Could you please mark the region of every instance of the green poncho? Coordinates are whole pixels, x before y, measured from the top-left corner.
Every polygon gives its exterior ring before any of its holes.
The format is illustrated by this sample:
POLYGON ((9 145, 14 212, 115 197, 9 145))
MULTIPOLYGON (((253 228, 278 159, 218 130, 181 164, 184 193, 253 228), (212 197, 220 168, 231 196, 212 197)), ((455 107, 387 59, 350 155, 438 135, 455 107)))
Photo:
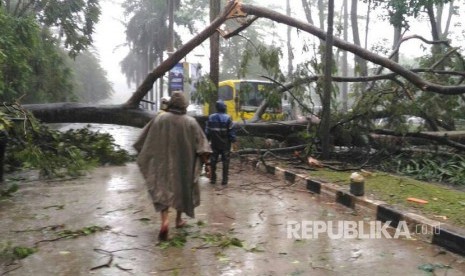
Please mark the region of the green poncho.
POLYGON ((200 204, 200 198, 198 182, 201 169, 200 154, 212 152, 203 131, 194 118, 187 115, 168 112, 164 112, 159 114, 144 127, 140 136, 133 147, 139 152, 137 163, 145 179, 148 190, 158 212, 163 208, 172 207, 179 211, 186 213, 189 217, 194 217, 194 208, 200 204))

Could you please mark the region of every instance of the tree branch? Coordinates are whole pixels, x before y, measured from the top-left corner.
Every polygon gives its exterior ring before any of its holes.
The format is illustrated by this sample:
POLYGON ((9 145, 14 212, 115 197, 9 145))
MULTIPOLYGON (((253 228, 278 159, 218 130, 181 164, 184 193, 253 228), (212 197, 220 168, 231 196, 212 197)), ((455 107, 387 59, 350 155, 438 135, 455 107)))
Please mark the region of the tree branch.
POLYGON ((246 23, 241 25, 242 26, 233 31, 229 33, 227 33, 221 36, 225 39, 228 39, 234 36, 239 34, 241 32, 247 28, 255 21, 260 17, 255 16, 254 17, 246 21, 246 23))
MULTIPOLYGON (((423 79, 414 72, 405 68, 397 63, 369 51, 361 47, 338 38, 334 38, 334 46, 350 52, 369 61, 383 66, 400 75, 423 91, 447 95, 456 95, 465 93, 465 86, 448 86, 432 83, 423 79)), ((320 29, 314 26, 304 22, 265 8, 260 7, 260 8, 250 5, 242 4, 241 8, 245 13, 274 20, 274 21, 292 26, 307 32, 321 39, 326 40, 326 33, 320 29)))
POLYGON ((447 134, 442 135, 444 136, 439 136, 438 134, 426 133, 423 132, 413 133, 400 134, 390 130, 380 129, 376 129, 378 130, 374 130, 374 133, 378 134, 396 136, 400 136, 418 138, 426 139, 428 140, 437 142, 441 144, 449 146, 461 151, 465 151, 465 145, 454 141, 450 140, 447 134))

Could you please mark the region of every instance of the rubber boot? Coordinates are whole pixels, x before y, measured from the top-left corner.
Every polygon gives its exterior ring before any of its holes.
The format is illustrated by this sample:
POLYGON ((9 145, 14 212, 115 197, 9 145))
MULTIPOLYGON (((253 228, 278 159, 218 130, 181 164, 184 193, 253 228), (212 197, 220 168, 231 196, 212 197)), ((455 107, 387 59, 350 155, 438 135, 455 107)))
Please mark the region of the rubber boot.
POLYGON ((229 158, 225 158, 228 160, 223 160, 223 164, 222 179, 222 185, 227 185, 228 181, 229 164, 229 158))

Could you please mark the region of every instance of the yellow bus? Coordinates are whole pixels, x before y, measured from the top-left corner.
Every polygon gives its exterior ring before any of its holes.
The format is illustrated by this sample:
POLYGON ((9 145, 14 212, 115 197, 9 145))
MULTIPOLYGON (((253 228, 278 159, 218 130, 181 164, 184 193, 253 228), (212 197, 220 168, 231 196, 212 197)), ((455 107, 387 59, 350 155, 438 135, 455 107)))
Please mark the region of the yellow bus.
MULTIPOLYGON (((233 121, 242 121, 251 119, 267 94, 274 88, 274 84, 272 82, 259 80, 226 80, 219 83, 218 94, 218 100, 223 100, 227 108, 227 112, 231 117, 233 121)), ((269 104, 276 107, 268 107, 265 113, 262 117, 265 120, 277 119, 281 120, 283 117, 281 99, 278 104, 269 104)), ((208 104, 204 104, 204 114, 208 114, 208 104)))

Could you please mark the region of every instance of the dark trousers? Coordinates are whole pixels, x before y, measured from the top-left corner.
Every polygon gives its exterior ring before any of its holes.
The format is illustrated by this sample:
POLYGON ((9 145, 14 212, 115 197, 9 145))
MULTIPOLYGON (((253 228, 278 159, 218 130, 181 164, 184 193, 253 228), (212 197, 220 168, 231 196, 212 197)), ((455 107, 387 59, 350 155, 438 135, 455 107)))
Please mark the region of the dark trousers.
POLYGON ((222 178, 222 185, 226 185, 228 181, 228 176, 230 157, 230 150, 224 150, 212 149, 213 151, 210 159, 211 165, 211 182, 213 183, 215 182, 217 178, 216 173, 216 169, 219 158, 221 155, 221 160, 223 165, 222 178))

